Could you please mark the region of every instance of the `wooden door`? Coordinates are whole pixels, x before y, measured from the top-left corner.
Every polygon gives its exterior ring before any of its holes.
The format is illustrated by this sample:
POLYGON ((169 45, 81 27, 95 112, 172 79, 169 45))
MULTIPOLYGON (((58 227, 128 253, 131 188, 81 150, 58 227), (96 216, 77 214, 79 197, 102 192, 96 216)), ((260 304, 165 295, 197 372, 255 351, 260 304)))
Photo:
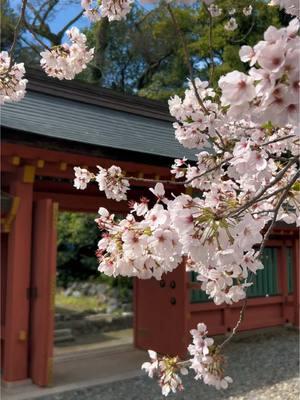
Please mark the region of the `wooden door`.
POLYGON ((135 279, 135 319, 134 330, 135 346, 146 350, 151 349, 161 354, 173 356, 178 355, 182 357, 186 356, 187 336, 187 331, 186 327, 187 317, 186 311, 187 309, 186 274, 184 266, 182 264, 174 271, 163 276, 162 280, 158 282, 155 278, 148 280, 135 279))
POLYGON ((53 348, 54 320, 54 300, 56 280, 56 222, 58 205, 50 199, 44 199, 36 202, 34 208, 33 242, 32 253, 32 269, 30 293, 31 302, 30 313, 30 375, 32 382, 40 386, 47 386, 51 384, 52 376, 53 348))

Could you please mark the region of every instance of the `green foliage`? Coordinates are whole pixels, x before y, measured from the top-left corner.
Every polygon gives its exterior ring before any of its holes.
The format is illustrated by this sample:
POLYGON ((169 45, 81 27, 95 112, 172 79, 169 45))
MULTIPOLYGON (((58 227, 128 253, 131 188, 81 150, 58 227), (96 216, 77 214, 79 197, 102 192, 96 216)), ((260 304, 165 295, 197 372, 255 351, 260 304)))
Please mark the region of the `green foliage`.
MULTIPOLYGON (((174 94, 182 94, 186 86, 189 73, 184 57, 183 46, 166 7, 162 4, 149 12, 146 8, 135 5, 126 20, 110 22, 105 18, 85 29, 89 47, 95 47, 95 58, 76 79, 91 82, 96 85, 113 89, 122 92, 137 94, 151 99, 166 100, 174 94)), ((194 75, 206 80, 210 77, 211 59, 211 46, 215 67, 215 72, 212 84, 216 87, 220 76, 235 69, 244 71, 249 67, 240 61, 238 54, 241 45, 246 44, 253 45, 263 38, 263 33, 269 25, 287 24, 289 18, 275 7, 269 7, 266 0, 217 0, 217 4, 223 11, 222 15, 213 19, 212 36, 212 46, 209 39, 210 28, 208 15, 201 2, 191 7, 176 7, 174 11, 179 26, 185 37, 191 57, 191 62, 194 75), (235 17, 238 23, 238 29, 232 32, 225 31, 224 25, 230 17, 228 11, 233 8, 237 10, 235 17), (243 16, 242 9, 251 3, 254 13, 250 16, 243 16)), ((34 17, 30 14, 29 20, 37 21, 46 18, 41 26, 35 21, 34 29, 43 41, 58 44, 63 40, 63 34, 54 31, 51 22, 57 13, 64 11, 66 16, 65 22, 68 23, 68 4, 58 0, 54 8, 50 8, 51 12, 47 14, 47 6, 44 10, 36 7, 34 17)), ((22 48, 17 52, 17 59, 31 66, 39 63, 40 44, 39 46, 24 29, 23 40, 19 42, 22 48)), ((13 27, 16 21, 16 13, 9 7, 9 0, 0 0, 2 7, 2 47, 7 47, 12 40, 13 27)), ((41 0, 37 0, 36 5, 42 4, 41 0)))
POLYGON ((102 235, 94 221, 96 216, 92 214, 65 212, 59 213, 57 229, 58 233, 57 251, 57 286, 61 286, 66 287, 70 282, 77 281, 91 280, 106 283, 113 287, 117 287, 120 292, 120 296, 126 298, 128 289, 132 288, 132 279, 125 277, 119 277, 115 278, 107 276, 98 272, 98 261, 96 256, 97 244, 102 235))
MULTIPOLYGON (((95 66, 82 74, 81 79, 86 79, 123 92, 136 93, 142 96, 153 99, 166 100, 174 94, 182 94, 185 88, 188 75, 188 69, 184 61, 184 54, 182 45, 167 10, 161 6, 156 10, 147 15, 145 10, 135 7, 133 11, 125 21, 109 23, 105 20, 96 24, 86 31, 90 45, 96 47, 95 66)), ((213 19, 212 36, 212 44, 215 72, 212 84, 216 87, 219 76, 235 69, 245 71, 248 66, 240 61, 238 52, 242 44, 247 44, 253 45, 263 38, 263 33, 269 25, 279 26, 279 14, 277 8, 268 6, 264 0, 257 0, 251 3, 253 7, 253 14, 245 17, 241 10, 249 4, 249 0, 220 0, 216 3, 223 9, 222 16, 213 19), (224 25, 230 17, 227 11, 233 7, 237 11, 235 16, 239 26, 235 32, 229 32, 224 29, 224 25)), ((211 64, 211 53, 209 37, 210 26, 207 12, 200 6, 185 8, 178 8, 174 10, 179 26, 185 36, 191 56, 192 66, 195 75, 203 79, 209 79, 211 64)))
MULTIPOLYGON (((279 14, 277 8, 267 6, 266 2, 262 0, 258 0, 251 3, 253 7, 253 12, 251 16, 245 16, 242 11, 244 7, 246 7, 250 4, 248 0, 238 0, 234 1, 228 0, 220 0, 216 3, 224 12, 218 17, 213 18, 212 37, 212 45, 214 57, 215 71, 213 83, 215 87, 220 77, 220 76, 235 69, 242 71, 247 70, 247 64, 242 63, 239 58, 239 50, 241 46, 246 44, 252 46, 256 44, 259 40, 263 40, 263 34, 269 25, 279 26, 279 14), (239 27, 234 31, 225 31, 224 25, 230 17, 228 11, 233 8, 237 10, 235 16, 239 27)), ((202 8, 199 13, 199 17, 196 29, 198 39, 190 47, 195 57, 202 61, 200 68, 201 72, 208 78, 211 61, 209 45, 209 22, 206 11, 202 8)))
POLYGON ((55 303, 56 307, 66 310, 74 311, 78 312, 91 311, 89 310, 96 311, 102 311, 103 307, 99 302, 96 296, 83 296, 77 297, 71 296, 67 296, 61 291, 56 293, 55 298, 55 303))
POLYGON ((95 222, 94 223, 95 215, 79 213, 63 212, 59 214, 58 223, 58 247, 57 262, 58 286, 66 286, 67 283, 73 280, 84 280, 90 278, 94 278, 99 275, 97 268, 97 259, 95 253, 97 246, 97 242, 99 239, 99 231, 95 222))
POLYGON ((10 47, 13 40, 14 34, 14 29, 17 22, 17 15, 12 8, 11 8, 8 0, 1 0, 0 4, 1 4, 0 14, 1 26, 1 50, 9 50, 10 47))

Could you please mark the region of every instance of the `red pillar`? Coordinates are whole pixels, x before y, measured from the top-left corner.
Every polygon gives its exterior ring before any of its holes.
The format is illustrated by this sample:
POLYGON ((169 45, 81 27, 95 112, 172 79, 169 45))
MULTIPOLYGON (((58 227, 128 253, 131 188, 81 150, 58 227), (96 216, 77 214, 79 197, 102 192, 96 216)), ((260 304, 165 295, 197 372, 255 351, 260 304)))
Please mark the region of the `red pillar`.
POLYGON ((53 336, 54 330, 54 301, 56 278, 56 226, 57 204, 50 199, 45 199, 37 202, 34 206, 33 242, 32 263, 32 288, 34 291, 34 297, 32 297, 30 327, 31 334, 30 343, 30 376, 33 383, 42 386, 46 386, 50 384, 52 379, 53 336))
POLYGON ((6 232, 1 232, 1 280, 0 284, 1 290, 1 369, 3 369, 4 357, 4 337, 5 317, 6 292, 7 272, 7 259, 8 237, 8 233, 6 232))
POLYGON ((300 328, 300 317, 299 313, 300 309, 300 253, 300 248, 299 250, 300 243, 299 238, 297 238, 294 243, 294 258, 293 256, 294 262, 294 303, 295 315, 294 324, 295 326, 300 328))
POLYGON ((287 279, 288 275, 287 260, 287 249, 286 242, 283 238, 281 246, 278 249, 278 269, 277 273, 278 273, 279 286, 280 292, 284 299, 282 305, 282 314, 283 324, 284 324, 289 321, 288 320, 288 283, 287 279))
POLYGON ((31 245, 32 209, 33 193, 34 167, 30 166, 25 166, 14 175, 10 187, 11 194, 20 198, 20 202, 16 216, 9 233, 8 242, 7 265, 7 282, 5 314, 4 343, 3 381, 10 382, 21 380, 28 378, 28 341, 29 313, 28 290, 30 283, 31 245))

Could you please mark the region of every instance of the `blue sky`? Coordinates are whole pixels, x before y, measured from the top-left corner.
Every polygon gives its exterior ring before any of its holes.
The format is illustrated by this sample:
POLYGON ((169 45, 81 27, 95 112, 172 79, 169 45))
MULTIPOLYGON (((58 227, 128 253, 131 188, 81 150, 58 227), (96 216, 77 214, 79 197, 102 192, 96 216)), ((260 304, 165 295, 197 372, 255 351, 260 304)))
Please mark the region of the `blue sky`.
MULTIPOLYGON (((69 21, 77 15, 82 9, 80 4, 80 0, 75 0, 71 5, 69 0, 61 0, 57 8, 55 9, 59 10, 55 13, 55 18, 52 18, 49 22, 51 28, 55 33, 60 31, 65 25, 69 21)), ((77 21, 74 25, 81 29, 90 25, 90 23, 87 18, 83 16, 77 21)), ((21 4, 20 0, 10 0, 10 4, 13 9, 19 14, 21 4)))

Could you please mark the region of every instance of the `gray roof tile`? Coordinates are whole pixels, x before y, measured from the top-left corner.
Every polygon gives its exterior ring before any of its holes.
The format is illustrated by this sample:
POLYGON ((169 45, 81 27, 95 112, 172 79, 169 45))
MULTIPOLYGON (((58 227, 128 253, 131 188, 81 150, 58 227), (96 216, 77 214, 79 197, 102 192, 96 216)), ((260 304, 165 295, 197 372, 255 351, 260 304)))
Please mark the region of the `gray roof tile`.
POLYGON ((22 102, 7 104, 2 108, 1 125, 18 130, 21 136, 28 132, 52 138, 56 138, 99 146, 128 150, 146 154, 150 154, 174 158, 186 155, 189 159, 194 159, 194 152, 183 148, 175 138, 172 122, 116 110, 59 97, 59 93, 55 96, 29 90, 22 102))

